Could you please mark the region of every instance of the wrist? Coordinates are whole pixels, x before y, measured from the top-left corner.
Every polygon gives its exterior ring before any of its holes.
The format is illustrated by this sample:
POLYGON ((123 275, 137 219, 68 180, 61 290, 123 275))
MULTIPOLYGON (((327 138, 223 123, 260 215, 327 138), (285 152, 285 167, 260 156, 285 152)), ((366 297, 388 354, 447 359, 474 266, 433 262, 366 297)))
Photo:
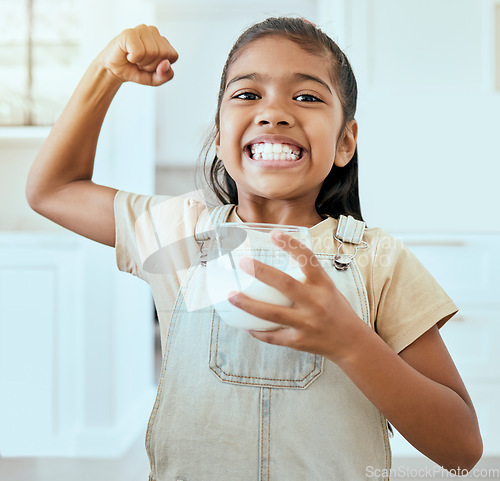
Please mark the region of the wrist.
POLYGON ((363 321, 355 314, 354 318, 349 320, 348 324, 350 328, 342 330, 341 340, 333 353, 326 357, 345 371, 349 366, 356 363, 358 358, 366 354, 367 350, 369 351, 374 342, 380 339, 370 326, 363 321))
POLYGON ((78 108, 88 109, 94 112, 102 108, 106 110, 123 82, 117 78, 102 65, 97 57, 89 66, 75 91, 72 102, 76 102, 81 106, 78 108))
POLYGON ((96 57, 90 65, 89 69, 102 85, 105 88, 115 89, 117 90, 125 81, 113 73, 109 68, 105 66, 100 57, 96 57))

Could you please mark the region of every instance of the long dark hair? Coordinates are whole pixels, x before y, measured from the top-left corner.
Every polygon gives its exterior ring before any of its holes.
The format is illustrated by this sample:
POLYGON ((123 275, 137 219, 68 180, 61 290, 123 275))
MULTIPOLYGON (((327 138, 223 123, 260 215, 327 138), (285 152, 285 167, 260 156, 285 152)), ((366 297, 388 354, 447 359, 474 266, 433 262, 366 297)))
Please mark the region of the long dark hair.
MULTIPOLYGON (((210 152, 215 140, 219 127, 221 105, 226 86, 227 71, 238 55, 242 48, 254 41, 269 35, 281 35, 295 42, 306 51, 316 55, 326 55, 331 61, 332 75, 343 110, 343 123, 338 141, 342 136, 348 122, 354 119, 357 100, 357 83, 348 59, 332 39, 313 24, 301 18, 285 17, 272 17, 250 27, 240 36, 230 51, 222 73, 220 86, 215 124, 203 147, 204 161, 204 170, 208 184, 222 204, 238 204, 237 185, 226 170, 222 161, 215 155, 208 169, 210 152)), ((343 167, 333 166, 323 183, 315 203, 318 215, 336 217, 343 215, 350 215, 359 220, 363 220, 359 200, 357 147, 349 164, 343 167)))

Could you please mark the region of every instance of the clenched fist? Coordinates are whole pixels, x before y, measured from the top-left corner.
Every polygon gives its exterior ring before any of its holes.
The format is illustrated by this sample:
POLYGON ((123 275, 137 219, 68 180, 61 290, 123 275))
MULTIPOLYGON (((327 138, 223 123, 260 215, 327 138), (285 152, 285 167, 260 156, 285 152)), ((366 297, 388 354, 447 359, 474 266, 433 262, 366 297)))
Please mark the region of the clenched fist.
POLYGON ((161 36, 157 28, 153 26, 140 25, 134 28, 125 30, 112 40, 104 50, 99 54, 98 58, 102 66, 122 82, 130 81, 141 84, 155 86, 161 85, 170 80, 175 75, 170 65, 178 59, 178 54, 165 37, 161 36))

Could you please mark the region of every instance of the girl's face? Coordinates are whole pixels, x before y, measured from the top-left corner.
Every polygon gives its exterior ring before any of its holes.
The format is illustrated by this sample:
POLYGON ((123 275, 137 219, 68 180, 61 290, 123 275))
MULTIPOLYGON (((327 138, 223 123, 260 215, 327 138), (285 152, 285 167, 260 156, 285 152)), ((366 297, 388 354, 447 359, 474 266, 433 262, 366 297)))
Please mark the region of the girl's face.
POLYGON ((273 35, 255 41, 244 47, 228 70, 226 87, 220 108, 220 128, 216 138, 216 150, 226 169, 237 185, 239 199, 255 197, 295 201, 305 199, 315 201, 323 182, 334 164, 344 167, 353 156, 356 144, 357 125, 354 121, 350 122, 342 139, 337 142, 342 126, 342 108, 330 76, 330 64, 325 57, 308 53, 286 37, 273 35))

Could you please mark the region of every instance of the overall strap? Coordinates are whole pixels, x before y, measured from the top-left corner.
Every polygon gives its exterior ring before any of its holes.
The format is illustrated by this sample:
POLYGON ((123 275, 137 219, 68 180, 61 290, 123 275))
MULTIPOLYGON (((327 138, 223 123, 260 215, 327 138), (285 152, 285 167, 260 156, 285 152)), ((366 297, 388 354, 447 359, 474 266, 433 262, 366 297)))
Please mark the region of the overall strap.
POLYGON ((363 221, 359 221, 350 216, 345 216, 341 215, 339 219, 337 230, 334 238, 339 242, 339 246, 333 262, 334 265, 337 270, 346 270, 356 255, 358 248, 364 248, 368 247, 368 244, 362 240, 365 228, 365 224, 363 221), (341 249, 345 243, 355 245, 354 253, 341 253, 341 249))
POLYGON ((216 226, 225 221, 230 211, 235 206, 232 204, 225 204, 227 205, 218 206, 212 209, 206 208, 202 211, 198 219, 195 230, 195 240, 200 243, 202 243, 210 239, 212 233, 216 226))
POLYGON ((341 215, 339 219, 338 227, 335 235, 336 239, 343 243, 360 244, 362 240, 365 228, 365 224, 363 221, 359 221, 355 219, 351 216, 345 216, 341 215))

